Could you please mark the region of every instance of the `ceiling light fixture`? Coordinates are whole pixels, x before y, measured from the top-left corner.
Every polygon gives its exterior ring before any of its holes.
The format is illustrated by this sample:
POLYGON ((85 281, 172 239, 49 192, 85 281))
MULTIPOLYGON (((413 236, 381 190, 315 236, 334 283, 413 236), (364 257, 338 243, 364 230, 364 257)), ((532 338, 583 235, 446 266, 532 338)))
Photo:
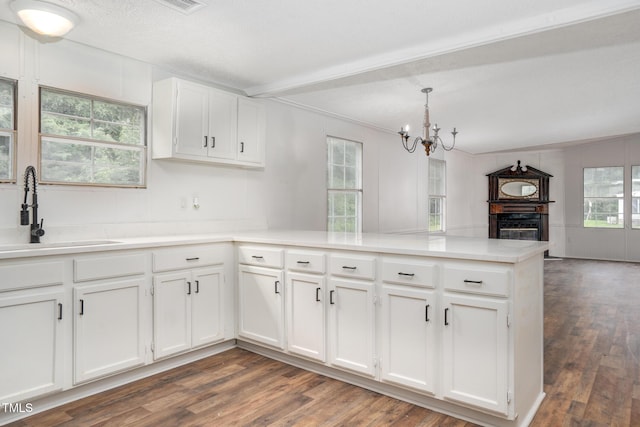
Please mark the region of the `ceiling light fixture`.
POLYGON ((403 126, 399 132, 405 150, 410 153, 414 152, 419 142, 423 144, 427 156, 437 148, 439 143, 445 151, 451 151, 455 145, 455 138, 458 133, 455 127, 451 133, 453 136, 453 142, 451 146, 447 147, 439 136, 440 129, 436 123, 432 129, 434 133, 433 137, 430 137, 429 130, 431 125, 429 119, 428 94, 434 89, 430 88, 424 88, 420 92, 425 93, 426 97, 424 121, 423 125, 424 131, 424 137, 416 137, 411 146, 408 142, 409 138, 409 125, 403 126))
POLYGON ((11 9, 15 12, 21 21, 30 29, 36 33, 47 36, 54 37, 60 37, 68 33, 75 25, 79 20, 76 14, 58 5, 38 0, 14 0, 10 5, 11 9))

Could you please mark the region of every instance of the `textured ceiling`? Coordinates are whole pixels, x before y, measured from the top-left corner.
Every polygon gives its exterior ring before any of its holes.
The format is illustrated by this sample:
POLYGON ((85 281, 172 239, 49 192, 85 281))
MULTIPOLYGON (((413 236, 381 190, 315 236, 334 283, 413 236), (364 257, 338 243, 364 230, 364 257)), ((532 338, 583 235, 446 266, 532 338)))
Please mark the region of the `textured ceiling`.
MULTIPOLYGON (((321 0, 313 2, 294 0, 205 0, 206 6, 187 16, 154 0, 50 0, 76 12, 82 21, 66 38, 144 61, 177 73, 238 89, 252 96, 276 97, 391 130, 408 123, 419 132, 424 98, 420 90, 428 85, 435 89, 430 97, 431 119, 447 131, 455 125, 460 132, 457 147, 471 154, 593 139, 640 132, 640 0, 493 0, 478 6, 477 0, 400 0, 393 2, 357 0, 321 0)), ((10 0, 0 0, 0 20, 17 22, 8 7, 10 0)), ((400 143, 390 132, 390 143, 400 143)))

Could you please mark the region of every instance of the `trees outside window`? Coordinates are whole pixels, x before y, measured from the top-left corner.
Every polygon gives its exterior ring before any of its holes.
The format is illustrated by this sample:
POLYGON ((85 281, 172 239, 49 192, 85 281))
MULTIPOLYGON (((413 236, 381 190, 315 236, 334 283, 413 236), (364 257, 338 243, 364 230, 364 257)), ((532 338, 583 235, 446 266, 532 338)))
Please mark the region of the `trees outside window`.
POLYGON ((15 105, 16 95, 16 81, 0 78, 0 182, 13 181, 15 177, 14 165, 15 161, 15 145, 16 123, 15 105))
POLYGON ((624 167, 596 167, 594 168, 584 168, 584 227, 607 228, 624 228, 624 167))

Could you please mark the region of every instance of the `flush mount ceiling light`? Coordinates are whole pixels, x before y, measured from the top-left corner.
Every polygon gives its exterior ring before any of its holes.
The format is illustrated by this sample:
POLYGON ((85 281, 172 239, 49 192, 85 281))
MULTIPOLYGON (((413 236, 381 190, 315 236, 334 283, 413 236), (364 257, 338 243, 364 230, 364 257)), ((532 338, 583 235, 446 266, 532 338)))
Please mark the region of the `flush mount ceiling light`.
POLYGON ((428 95, 433 89, 431 88, 425 88, 420 91, 426 94, 424 121, 423 125, 424 133, 423 137, 416 137, 414 141, 411 145, 408 143, 409 137, 409 125, 402 127, 398 133, 400 134, 404 148, 410 153, 414 152, 419 142, 423 144, 427 156, 436 149, 439 142, 445 151, 451 151, 455 145, 455 138, 458 133, 455 127, 451 133, 453 136, 453 142, 451 146, 447 147, 439 136, 440 129, 436 123, 432 129, 434 133, 433 137, 430 137, 429 131, 431 126, 429 118, 428 95))
POLYGON ((15 12, 21 21, 30 29, 36 33, 47 36, 54 37, 61 37, 70 31, 78 21, 77 15, 70 11, 58 5, 37 0, 14 0, 10 5, 11 9, 15 12))

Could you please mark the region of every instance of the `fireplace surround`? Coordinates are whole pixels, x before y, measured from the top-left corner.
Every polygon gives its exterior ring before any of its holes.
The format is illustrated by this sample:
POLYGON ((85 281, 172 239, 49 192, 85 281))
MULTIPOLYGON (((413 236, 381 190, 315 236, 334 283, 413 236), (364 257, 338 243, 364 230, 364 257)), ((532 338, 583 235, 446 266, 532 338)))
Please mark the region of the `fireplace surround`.
POLYGON ((489 237, 501 239, 531 240, 548 241, 549 235, 548 204, 554 202, 549 200, 549 178, 553 176, 529 166, 521 166, 519 159, 516 164, 486 175, 489 180, 489 237))

